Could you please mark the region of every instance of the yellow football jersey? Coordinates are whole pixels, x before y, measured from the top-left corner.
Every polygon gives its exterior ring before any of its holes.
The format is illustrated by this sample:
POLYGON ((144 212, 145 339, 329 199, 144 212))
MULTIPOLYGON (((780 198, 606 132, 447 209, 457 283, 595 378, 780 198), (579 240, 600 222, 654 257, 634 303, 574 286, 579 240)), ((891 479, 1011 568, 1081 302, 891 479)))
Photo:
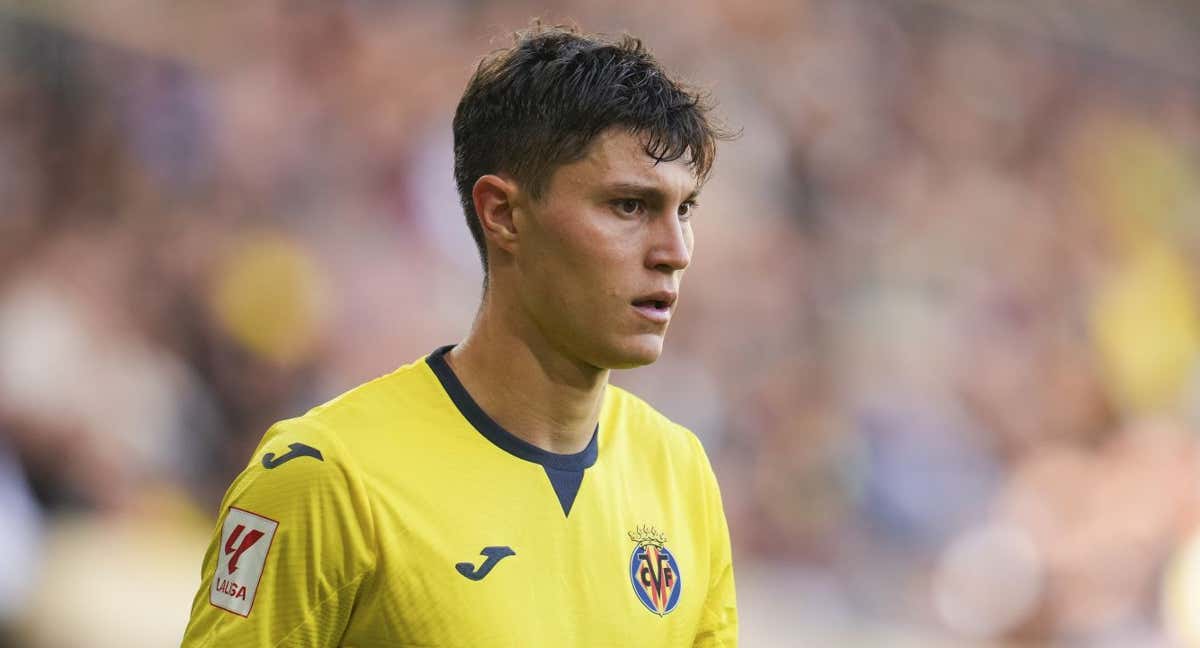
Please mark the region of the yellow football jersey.
POLYGON ((361 386, 299 417, 279 422, 268 431, 253 458, 226 494, 212 541, 204 557, 199 588, 183 643, 184 648, 437 646, 448 647, 736 646, 737 621, 730 543, 717 484, 704 451, 695 436, 622 389, 607 386, 596 433, 586 450, 574 455, 552 454, 523 441, 497 425, 472 399, 446 363, 446 346, 423 359, 361 386))

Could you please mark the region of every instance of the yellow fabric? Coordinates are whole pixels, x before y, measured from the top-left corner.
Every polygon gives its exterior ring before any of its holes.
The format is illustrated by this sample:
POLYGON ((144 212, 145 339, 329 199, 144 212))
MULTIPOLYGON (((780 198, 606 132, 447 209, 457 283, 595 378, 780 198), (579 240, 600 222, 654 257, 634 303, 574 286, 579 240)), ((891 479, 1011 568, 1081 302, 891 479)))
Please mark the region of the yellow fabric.
POLYGON ((600 419, 596 462, 586 470, 569 515, 565 515, 543 465, 519 458, 486 438, 466 419, 423 359, 357 388, 299 418, 282 421, 268 431, 250 463, 229 489, 204 564, 183 647, 316 646, 560 647, 583 646, 736 646, 737 619, 729 537, 715 476, 696 437, 623 390, 608 386, 600 419), (245 618, 209 604, 222 547, 222 523, 232 506, 278 522, 251 611, 245 618), (638 534, 652 527, 678 564, 678 605, 661 616, 640 602, 630 568, 638 534), (498 560, 481 580, 470 580, 456 569, 457 563, 486 564, 482 549, 508 546, 515 554, 498 560), (322 460, 302 455, 268 470, 263 455, 285 456, 294 442, 320 450, 322 460))

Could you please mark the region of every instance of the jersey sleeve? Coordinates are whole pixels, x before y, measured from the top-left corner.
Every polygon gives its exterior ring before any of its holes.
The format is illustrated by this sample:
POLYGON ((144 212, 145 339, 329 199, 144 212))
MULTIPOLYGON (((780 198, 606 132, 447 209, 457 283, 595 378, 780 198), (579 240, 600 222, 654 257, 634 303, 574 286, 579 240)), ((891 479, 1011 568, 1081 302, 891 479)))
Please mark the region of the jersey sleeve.
POLYGON ((376 561, 374 531, 369 504, 363 485, 333 436, 303 418, 279 422, 268 431, 247 468, 237 477, 223 499, 218 522, 203 561, 200 585, 181 647, 185 648, 301 647, 312 648, 338 645, 359 592, 371 575, 376 561))
POLYGON ((691 435, 703 465, 702 473, 710 539, 710 583, 701 615, 700 625, 693 644, 694 648, 733 648, 737 646, 738 619, 730 537, 717 480, 705 453, 698 440, 691 435))

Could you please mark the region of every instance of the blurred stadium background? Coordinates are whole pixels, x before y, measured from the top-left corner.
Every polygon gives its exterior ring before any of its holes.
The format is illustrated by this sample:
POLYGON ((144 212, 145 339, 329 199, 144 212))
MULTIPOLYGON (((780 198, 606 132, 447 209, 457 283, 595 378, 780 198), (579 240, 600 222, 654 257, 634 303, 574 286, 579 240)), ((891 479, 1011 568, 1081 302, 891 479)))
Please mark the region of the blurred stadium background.
POLYGON ((464 335, 479 295, 479 265, 452 190, 449 122, 473 62, 535 16, 643 36, 665 64, 712 88, 728 121, 745 135, 723 149, 696 223, 698 247, 662 362, 615 378, 700 434, 717 467, 735 542, 744 646, 1200 646, 1200 488, 1200 3, 1127 1, 709 0, 515 2, 0 0, 0 645, 42 648, 177 646, 221 493, 268 425, 464 335))

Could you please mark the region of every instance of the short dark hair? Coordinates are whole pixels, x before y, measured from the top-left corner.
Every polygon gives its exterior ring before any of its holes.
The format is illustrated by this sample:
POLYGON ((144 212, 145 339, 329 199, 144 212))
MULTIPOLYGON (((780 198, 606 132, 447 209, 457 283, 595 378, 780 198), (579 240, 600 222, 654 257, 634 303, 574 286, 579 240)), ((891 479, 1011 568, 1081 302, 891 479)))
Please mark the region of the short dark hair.
POLYGON ((514 46, 490 53, 479 64, 459 102, 453 122, 455 180, 466 218, 487 273, 487 251, 481 225, 473 204, 472 189, 479 177, 489 173, 509 173, 536 198, 540 198, 556 168, 582 158, 596 136, 612 127, 623 127, 632 133, 646 137, 645 152, 659 162, 685 159, 701 183, 707 178, 715 156, 717 141, 732 136, 711 120, 708 95, 668 76, 638 38, 627 34, 613 40, 561 26, 548 27, 537 23, 529 30, 516 33, 514 46))

